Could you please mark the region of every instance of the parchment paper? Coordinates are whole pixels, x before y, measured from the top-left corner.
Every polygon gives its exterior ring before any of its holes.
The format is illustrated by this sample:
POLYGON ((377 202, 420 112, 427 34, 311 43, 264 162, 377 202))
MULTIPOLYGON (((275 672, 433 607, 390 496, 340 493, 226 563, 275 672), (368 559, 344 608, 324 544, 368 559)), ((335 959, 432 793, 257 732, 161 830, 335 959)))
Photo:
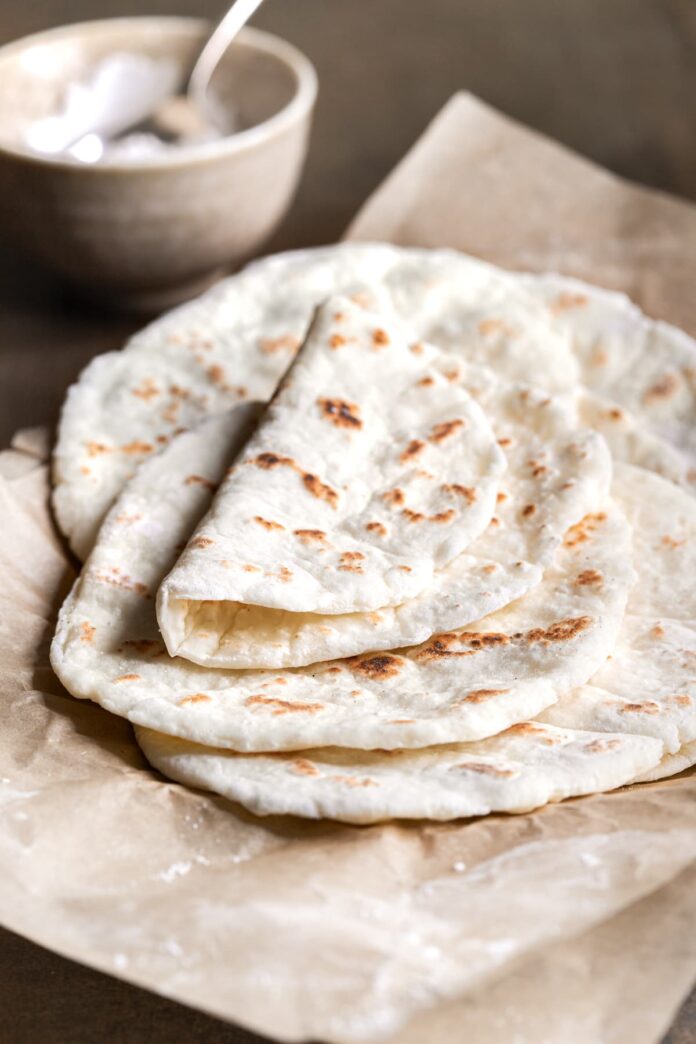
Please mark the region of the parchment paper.
MULTIPOLYGON (((446 824, 391 824, 367 829, 253 817, 219 799, 165 782, 144 764, 126 723, 62 693, 46 662, 54 612, 73 574, 49 516, 47 467, 39 463, 41 432, 18 437, 15 450, 0 457, 0 920, 8 927, 71 957, 282 1040, 476 1042, 650 1044, 660 1038, 689 983, 695 966, 693 872, 687 868, 696 856, 696 780, 693 776, 556 805, 530 815, 446 824)), ((351 234, 402 242, 457 245, 514 267, 555 267, 629 289, 649 311, 687 324, 696 265, 693 208, 622 184, 556 147, 516 127, 467 97, 455 99, 359 217, 351 234), (588 224, 588 195, 599 213, 596 241, 588 224), (543 204, 553 219, 545 234, 536 210, 543 204), (659 245, 653 272, 648 254, 659 245), (621 219, 624 199, 633 219, 621 219)))

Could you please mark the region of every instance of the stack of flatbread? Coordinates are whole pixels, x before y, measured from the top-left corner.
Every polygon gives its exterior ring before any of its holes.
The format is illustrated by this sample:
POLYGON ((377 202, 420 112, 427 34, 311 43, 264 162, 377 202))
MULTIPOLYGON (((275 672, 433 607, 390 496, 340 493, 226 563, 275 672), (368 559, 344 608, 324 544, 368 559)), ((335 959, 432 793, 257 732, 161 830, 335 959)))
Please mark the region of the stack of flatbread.
POLYGON ((557 276, 514 275, 454 252, 367 245, 345 245, 267 259, 143 330, 123 351, 96 358, 67 395, 54 459, 55 515, 84 566, 60 614, 52 649, 53 668, 69 691, 130 720, 148 761, 170 779, 217 792, 259 814, 283 813, 365 823, 396 817, 443 819, 528 810, 553 801, 671 775, 696 762, 696 344, 678 329, 646 319, 625 297, 557 276))

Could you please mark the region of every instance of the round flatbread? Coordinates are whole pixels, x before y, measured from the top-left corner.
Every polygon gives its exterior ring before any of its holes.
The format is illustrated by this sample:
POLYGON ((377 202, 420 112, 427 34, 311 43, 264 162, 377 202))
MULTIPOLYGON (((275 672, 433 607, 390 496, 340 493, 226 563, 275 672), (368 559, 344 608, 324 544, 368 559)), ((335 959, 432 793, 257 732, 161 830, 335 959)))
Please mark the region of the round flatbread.
MULTIPOLYGON (((632 577, 629 530, 619 508, 609 505, 571 527, 540 582, 510 606, 486 617, 472 630, 449 630, 418 646, 397 652, 375 653, 303 668, 272 671, 215 670, 168 657, 158 630, 153 597, 210 495, 208 488, 225 469, 231 449, 244 441, 251 418, 248 409, 238 409, 229 419, 225 438, 212 439, 211 470, 200 474, 202 435, 194 431, 177 437, 162 455, 142 466, 109 514, 96 545, 61 612, 51 655, 55 672, 73 695, 89 698, 136 723, 205 743, 248 751, 294 749, 315 745, 397 748, 482 738, 541 711, 569 688, 587 681, 610 651, 618 631, 632 577)), ((502 553, 510 536, 500 532, 502 553)), ((520 509, 515 507, 512 517, 517 525, 520 509)))

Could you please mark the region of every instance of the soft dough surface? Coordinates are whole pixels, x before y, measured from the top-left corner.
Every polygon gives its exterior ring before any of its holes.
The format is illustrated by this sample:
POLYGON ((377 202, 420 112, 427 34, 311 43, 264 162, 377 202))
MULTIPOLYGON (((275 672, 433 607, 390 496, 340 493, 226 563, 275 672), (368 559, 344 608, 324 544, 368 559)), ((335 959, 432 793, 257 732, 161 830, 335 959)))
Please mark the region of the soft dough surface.
POLYGON ((648 772, 660 759, 660 742, 643 736, 602 734, 564 729, 529 722, 516 725, 499 735, 477 743, 453 744, 414 751, 364 752, 334 749, 311 750, 288 754, 243 755, 199 746, 138 727, 136 737, 148 761, 172 780, 214 791, 259 815, 290 814, 311 818, 326 818, 355 823, 368 823, 391 818, 421 818, 443 820, 502 812, 524 812, 552 801, 610 789, 632 780, 638 773, 648 772))
POLYGON ((206 669, 167 655, 157 628, 153 596, 191 528, 209 502, 209 488, 229 463, 230 450, 245 440, 250 410, 240 408, 227 421, 226 437, 214 439, 209 472, 200 472, 201 431, 181 434, 162 455, 142 466, 108 516, 96 545, 60 614, 51 660, 60 679, 74 695, 93 699, 112 711, 151 728, 214 745, 252 751, 292 749, 315 745, 397 748, 482 738, 538 713, 569 688, 587 681, 611 650, 617 634, 632 579, 630 533, 619 507, 609 506, 572 526, 537 586, 508 607, 485 617, 473 630, 450 630, 429 639, 425 644, 397 652, 379 653, 292 670, 242 671, 206 669))
POLYGON ((342 244, 264 259, 146 327, 123 349, 93 359, 70 391, 62 413, 54 459, 54 503, 58 521, 79 556, 85 558, 107 510, 139 463, 160 450, 180 427, 190 427, 206 415, 225 410, 243 400, 268 400, 305 334, 315 307, 330 295, 371 284, 418 336, 471 362, 491 365, 505 379, 530 381, 555 392, 586 388, 592 393, 586 420, 608 436, 615 457, 649 468, 685 484, 696 482, 693 416, 696 411, 696 344, 679 329, 646 318, 625 296, 560 276, 531 276, 508 273, 454 251, 405 249, 379 244, 342 244))

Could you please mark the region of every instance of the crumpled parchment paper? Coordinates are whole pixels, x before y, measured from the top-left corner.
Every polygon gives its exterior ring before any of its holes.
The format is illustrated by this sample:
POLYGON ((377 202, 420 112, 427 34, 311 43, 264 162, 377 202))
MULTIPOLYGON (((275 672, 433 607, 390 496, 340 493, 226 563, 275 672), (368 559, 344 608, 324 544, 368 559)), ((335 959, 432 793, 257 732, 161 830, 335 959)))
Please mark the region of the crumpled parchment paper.
MULTIPOLYGON (((691 984, 696 957, 693 861, 696 857, 696 777, 690 776, 547 807, 533 814, 448 824, 391 824, 367 828, 254 817, 220 799, 166 782, 144 764, 127 723, 66 695, 51 674, 46 657, 56 608, 72 579, 72 567, 50 519, 44 433, 20 433, 15 449, 0 456, 0 920, 5 926, 70 957, 283 1041, 419 1043, 464 1040, 476 1043, 654 1044, 691 984)), ((455 245, 512 267, 554 268, 627 290, 650 312, 694 329, 696 308, 691 292, 696 274, 696 208, 626 184, 503 118, 468 96, 456 97, 357 218, 350 235, 415 244, 455 245)))

